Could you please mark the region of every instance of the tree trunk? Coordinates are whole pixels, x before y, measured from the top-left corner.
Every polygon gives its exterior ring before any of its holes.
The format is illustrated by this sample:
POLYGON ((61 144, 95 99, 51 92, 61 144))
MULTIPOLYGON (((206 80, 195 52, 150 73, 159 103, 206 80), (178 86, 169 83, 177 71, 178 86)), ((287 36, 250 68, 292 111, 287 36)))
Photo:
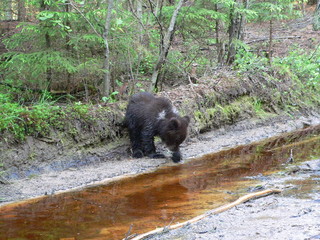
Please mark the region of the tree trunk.
POLYGON ((316 31, 320 30, 320 0, 318 0, 317 3, 314 15, 313 24, 313 29, 316 31))
POLYGON ((233 63, 235 59, 236 51, 237 51, 235 41, 238 40, 243 40, 244 19, 244 16, 238 13, 236 13, 235 9, 237 4, 242 4, 246 9, 248 6, 248 0, 243 0, 242 3, 235 1, 234 5, 231 7, 230 12, 230 24, 228 32, 229 32, 229 40, 228 49, 227 64, 231 64, 233 63))
POLYGON ((154 13, 155 16, 158 16, 159 9, 162 8, 159 6, 162 6, 162 2, 163 0, 156 0, 156 2, 154 10, 155 10, 154 13), (161 3, 159 2, 161 1, 161 3))
MULTIPOLYGON (((52 82, 52 68, 50 67, 49 60, 48 61, 46 64, 47 67, 46 72, 46 80, 47 80, 46 84, 46 88, 50 90, 52 82)), ((45 36, 46 47, 46 49, 49 53, 51 46, 51 38, 48 32, 46 32, 44 38, 45 36)), ((48 5, 45 0, 42 0, 41 3, 41 11, 45 11, 50 9, 48 5)), ((49 54, 47 54, 47 58, 49 58, 49 54)))
POLYGON ((168 30, 164 37, 160 47, 160 51, 158 59, 154 68, 153 75, 152 73, 151 83, 149 87, 149 91, 154 91, 152 90, 157 89, 158 83, 159 74, 162 67, 165 62, 171 45, 175 30, 175 28, 177 17, 184 1, 183 0, 179 0, 179 1, 176 7, 172 16, 168 30))
POLYGON ((139 29, 139 43, 141 44, 143 40, 143 29, 144 31, 143 27, 142 14, 143 13, 142 8, 142 0, 137 0, 137 17, 139 21, 138 27, 139 29))
POLYGON ((25 4, 25 0, 19 0, 18 3, 18 21, 26 21, 26 11, 25 4))
MULTIPOLYGON (((68 14, 72 11, 71 9, 71 5, 69 4, 69 0, 66 0, 65 3, 65 11, 67 14, 66 22, 66 26, 71 27, 71 24, 69 20, 68 14)), ((71 76, 72 76, 70 72, 67 72, 67 84, 66 89, 69 94, 71 91, 72 86, 71 85, 71 76)), ((72 48, 70 46, 70 37, 68 33, 66 36, 66 49, 67 53, 71 55, 72 48)), ((86 83, 85 84, 86 86, 86 83)))
POLYGON ((270 20, 269 36, 269 43, 268 56, 267 54, 269 61, 270 65, 272 62, 272 56, 273 48, 272 50, 273 40, 273 20, 270 20))
POLYGON ((12 0, 7 0, 5 12, 6 16, 6 20, 13 20, 12 9, 12 0))
MULTIPOLYGON (((224 45, 222 41, 220 40, 219 31, 219 20, 217 17, 216 21, 215 32, 216 36, 216 40, 217 54, 218 64, 221 64, 223 62, 224 54, 224 49, 223 45, 224 45)), ((215 4, 215 10, 218 14, 218 4, 215 4)))
POLYGON ((108 38, 110 27, 111 19, 113 4, 113 0, 108 0, 108 7, 105 26, 103 37, 104 37, 105 45, 104 63, 103 68, 105 72, 104 81, 103 79, 102 95, 105 96, 109 96, 110 92, 111 81, 110 72, 110 58, 109 45, 108 38))

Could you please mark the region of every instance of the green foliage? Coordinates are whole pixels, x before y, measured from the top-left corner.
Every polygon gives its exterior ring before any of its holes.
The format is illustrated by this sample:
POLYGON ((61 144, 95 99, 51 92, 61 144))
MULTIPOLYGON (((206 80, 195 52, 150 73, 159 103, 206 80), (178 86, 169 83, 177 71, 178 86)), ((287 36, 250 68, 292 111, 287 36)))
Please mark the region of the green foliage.
MULTIPOLYGON (((320 87, 320 50, 319 48, 310 54, 311 53, 305 53, 305 51, 297 48, 297 50, 289 52, 288 56, 282 57, 274 57, 273 68, 276 69, 281 74, 288 75, 291 79, 299 81, 306 84, 307 86, 320 87)), ((265 72, 269 71, 270 69, 267 58, 256 55, 256 54, 245 49, 240 49, 236 55, 235 63, 234 68, 238 70, 243 73, 248 72, 252 73, 265 72)))
MULTIPOLYGON (((10 133, 18 140, 24 140, 26 136, 43 136, 48 135, 51 127, 54 127, 63 130, 68 128, 68 122, 71 118, 76 119, 80 119, 85 121, 89 121, 93 120, 93 116, 90 113, 92 106, 91 104, 85 104, 81 102, 75 102, 64 107, 56 106, 52 100, 52 96, 48 92, 44 92, 38 102, 33 104, 34 105, 27 106, 14 102, 11 94, 6 94, 0 93, 0 135, 5 132, 10 133)), ((72 128, 68 131, 77 130, 72 128)))
POLYGON ((103 73, 101 68, 103 60, 101 56, 97 57, 97 53, 103 52, 103 47, 102 28, 99 26, 104 24, 96 20, 95 15, 90 12, 93 11, 101 16, 104 14, 100 8, 99 12, 90 8, 84 8, 89 11, 82 14, 66 9, 65 1, 47 1, 33 0, 25 3, 31 8, 35 7, 40 9, 36 17, 39 20, 32 23, 23 23, 19 26, 21 30, 12 36, 3 41, 9 51, 1 56, 7 61, 0 61, 0 70, 3 74, 5 81, 13 81, 15 86, 22 85, 43 90, 53 85, 59 85, 59 91, 63 91, 81 85, 83 81, 87 81, 88 75, 93 79, 100 79, 103 73), (92 23, 92 28, 88 27, 88 21, 92 23), (72 82, 76 86, 69 86, 72 82))
MULTIPOLYGON (((145 75, 147 75, 152 74, 153 66, 155 60, 153 55, 146 53, 144 54, 147 54, 143 57, 142 58, 138 66, 137 65, 140 74, 145 75)), ((138 64, 138 61, 137 62, 138 64)))
POLYGON ((266 115, 266 111, 264 109, 262 101, 259 98, 255 97, 251 99, 253 108, 254 111, 257 116, 262 117, 266 115))
POLYGON ((290 52, 288 56, 281 58, 275 58, 274 64, 284 73, 290 74, 292 78, 300 81, 308 86, 311 86, 315 88, 320 89, 320 50, 319 47, 316 51, 310 54, 300 49, 295 50, 290 52))
POLYGON ((117 102, 116 96, 120 93, 117 91, 114 92, 112 92, 109 97, 102 97, 102 101, 106 103, 108 102, 111 103, 117 102))
POLYGON ((12 133, 17 139, 23 140, 26 135, 34 135, 45 134, 49 129, 50 122, 54 121, 57 118, 58 114, 59 107, 53 106, 47 102, 44 102, 36 104, 31 107, 24 106, 12 101, 10 94, 4 94, 0 93, 0 132, 8 131, 12 133))
POLYGON ((252 104, 255 110, 258 115, 265 115, 264 111, 271 108, 274 112, 277 107, 289 113, 304 108, 312 107, 320 105, 320 49, 317 49, 311 53, 307 53, 300 49, 292 50, 286 57, 275 57, 272 65, 270 66, 266 58, 258 56, 253 53, 242 50, 237 54, 234 68, 238 70, 240 76, 243 74, 248 75, 256 81, 258 85, 256 90, 251 94, 254 96, 254 100, 252 104), (261 95, 264 91, 260 91, 261 88, 266 88, 271 90, 261 95), (275 87, 273 91, 271 87, 275 87))
POLYGON ((223 21, 227 21, 227 14, 215 11, 213 6, 210 8, 205 8, 199 4, 195 4, 195 6, 189 8, 187 7, 182 8, 181 14, 178 19, 178 23, 181 27, 180 31, 185 37, 189 35, 196 35, 201 38, 209 35, 214 29, 216 24, 215 20, 219 19, 223 21))
POLYGON ((69 109, 66 111, 69 111, 73 116, 74 117, 78 117, 84 119, 88 119, 90 118, 89 114, 89 110, 90 106, 81 102, 76 102, 71 105, 68 106, 69 109))
POLYGON ((251 72, 262 71, 266 71, 266 70, 268 66, 268 59, 264 57, 261 57, 252 52, 251 52, 247 49, 241 48, 243 49, 239 49, 236 55, 236 56, 234 64, 234 68, 240 71, 241 72, 246 72, 250 71, 251 72))
POLYGON ((73 59, 66 56, 64 52, 58 51, 47 51, 39 51, 31 53, 21 53, 11 52, 3 54, 3 57, 10 59, 0 64, 0 68, 2 71, 6 71, 6 79, 26 79, 30 83, 35 83, 39 86, 44 85, 45 88, 49 83, 44 82, 44 79, 48 70, 50 69, 54 69, 56 73, 61 72, 65 72, 74 73, 78 70, 76 65, 73 59), (32 71, 29 70, 32 69, 32 71))
MULTIPOLYGON (((80 0, 72 1, 71 5, 62 0, 53 1, 31 0, 25 2, 26 8, 37 19, 30 23, 21 23, 15 34, 3 41, 9 51, 1 56, 7 61, 0 61, 0 70, 5 81, 14 83, 15 86, 22 86, 35 89, 51 89, 61 92, 70 92, 70 90, 79 89, 89 85, 97 88, 92 92, 97 93, 105 73, 103 69, 105 46, 105 41, 103 36, 107 7, 106 1, 91 1, 87 2, 80 0)), ((230 0, 200 0, 191 2, 189 6, 183 6, 177 20, 176 33, 178 45, 171 48, 175 50, 168 61, 188 72, 193 61, 197 63, 199 74, 214 66, 217 60, 216 44, 224 45, 229 41, 227 36, 232 14, 240 14, 250 20, 284 19, 293 13, 293 0, 258 1, 251 1, 248 7, 238 1, 230 0), (210 46, 209 52, 202 50, 210 46), (219 34, 215 31, 218 23, 219 34)), ((156 9, 144 8, 142 18, 138 19, 135 2, 117 1, 113 10, 109 39, 111 74, 112 79, 123 79, 124 84, 129 79, 145 79, 151 75, 159 52, 159 44, 169 24, 175 5, 164 2, 162 9, 156 9)), ((181 78, 181 72, 170 65, 166 67, 167 79, 175 80, 181 78)), ((243 42, 233 42, 236 48, 242 48, 243 42)), ((118 91, 114 82, 111 92, 118 91)), ((99 95, 96 99, 100 99, 99 95)))
POLYGON ((296 1, 292 0, 272 0, 268 1, 253 1, 250 5, 250 9, 256 12, 256 14, 247 16, 249 21, 261 21, 280 20, 287 19, 299 15, 299 11, 298 11, 294 9, 294 5, 296 1))

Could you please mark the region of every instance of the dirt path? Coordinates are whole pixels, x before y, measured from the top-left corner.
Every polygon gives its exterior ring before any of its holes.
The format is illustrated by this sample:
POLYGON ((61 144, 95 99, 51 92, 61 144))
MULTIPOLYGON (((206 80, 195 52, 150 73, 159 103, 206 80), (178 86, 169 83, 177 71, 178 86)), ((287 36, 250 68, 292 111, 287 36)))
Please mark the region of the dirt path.
MULTIPOLYGON (((175 164, 169 159, 140 159, 123 158, 110 161, 106 161, 83 167, 71 168, 61 172, 57 172, 49 171, 48 173, 37 175, 21 180, 13 180, 8 184, 4 184, 0 185, 0 193, 1 205, 14 201, 26 199, 60 192, 72 189, 76 189, 93 184, 114 180, 127 175, 131 175, 154 170, 160 166, 175 164)), ((216 152, 223 149, 233 147, 237 145, 246 144, 303 127, 303 124, 308 123, 315 125, 320 123, 320 116, 310 116, 308 117, 299 117, 290 120, 285 117, 279 117, 267 120, 247 120, 232 126, 227 126, 223 128, 201 135, 197 138, 190 139, 181 147, 186 161, 193 157, 212 152, 216 152)), ((125 150, 121 149, 120 154, 124 154, 125 150)))

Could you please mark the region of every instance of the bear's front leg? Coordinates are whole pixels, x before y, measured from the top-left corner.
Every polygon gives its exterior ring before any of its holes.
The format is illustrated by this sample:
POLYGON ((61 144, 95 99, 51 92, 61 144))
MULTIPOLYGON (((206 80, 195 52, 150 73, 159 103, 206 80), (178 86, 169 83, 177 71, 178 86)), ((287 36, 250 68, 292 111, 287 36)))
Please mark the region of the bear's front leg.
POLYGON ((165 158, 165 156, 163 154, 159 153, 156 152, 156 149, 154 143, 154 134, 150 130, 146 129, 142 132, 142 141, 144 149, 144 154, 150 158, 165 158))
POLYGON ((172 157, 170 158, 174 161, 173 162, 177 163, 180 162, 182 157, 181 158, 181 154, 180 151, 176 151, 172 153, 172 157))

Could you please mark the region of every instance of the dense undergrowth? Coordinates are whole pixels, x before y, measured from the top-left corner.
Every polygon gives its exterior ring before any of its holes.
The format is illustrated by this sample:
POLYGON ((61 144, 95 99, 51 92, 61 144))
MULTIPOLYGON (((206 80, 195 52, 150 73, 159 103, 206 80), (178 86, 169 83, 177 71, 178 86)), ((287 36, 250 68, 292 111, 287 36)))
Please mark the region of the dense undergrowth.
POLYGON ((238 54, 231 76, 226 81, 228 83, 223 90, 219 89, 219 84, 224 85, 217 79, 218 85, 214 91, 206 96, 200 107, 198 107, 194 113, 194 117, 198 131, 205 131, 226 124, 231 124, 242 119, 253 117, 266 117, 271 115, 284 113, 292 115, 298 112, 306 112, 319 109, 320 103, 320 51, 318 49, 310 54, 306 54, 301 50, 296 50, 289 53, 288 56, 281 58, 274 58, 271 65, 266 58, 259 57, 249 52, 242 52, 238 54))
MULTIPOLYGON (((200 132, 225 124, 235 123, 239 118, 256 116, 263 117, 271 113, 285 112, 289 114, 298 111, 320 107, 320 49, 316 50, 310 54, 304 53, 300 50, 291 51, 288 56, 281 58, 274 58, 270 65, 267 59, 246 51, 240 52, 237 57, 231 73, 236 80, 228 79, 224 80, 215 75, 211 78, 219 81, 217 85, 210 87, 210 82, 202 97, 196 100, 192 107, 186 102, 182 107, 181 111, 192 115, 195 122, 195 132, 200 132)), ((125 102, 104 104, 87 104, 79 102, 71 102, 62 104, 47 92, 40 93, 38 101, 26 104, 23 100, 23 92, 18 89, 11 88, 7 86, 0 86, 0 130, 2 138, 11 135, 14 139, 19 141, 24 140, 26 136, 34 136, 38 137, 50 135, 50 128, 61 129, 75 135, 80 133, 74 126, 70 126, 70 122, 75 119, 81 121, 83 126, 89 129, 91 125, 95 126, 92 131, 100 132, 102 138, 111 138, 117 135, 112 130, 116 132, 125 108, 125 102), (99 128, 101 120, 112 129, 99 128)))

